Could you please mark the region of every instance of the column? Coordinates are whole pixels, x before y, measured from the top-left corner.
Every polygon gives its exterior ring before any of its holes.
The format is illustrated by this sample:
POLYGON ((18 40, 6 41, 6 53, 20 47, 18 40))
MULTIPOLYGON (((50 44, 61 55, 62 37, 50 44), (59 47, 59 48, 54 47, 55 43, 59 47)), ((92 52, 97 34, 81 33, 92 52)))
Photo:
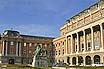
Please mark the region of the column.
POLYGON ((83 66, 86 66, 85 59, 85 57, 83 57, 83 66))
POLYGON ((74 65, 72 63, 72 56, 70 56, 70 66, 74 65))
POLYGON ((16 44, 16 56, 18 56, 18 41, 16 44))
POLYGON ((100 24, 100 28, 101 34, 100 32, 101 36, 101 50, 103 50, 104 49, 103 42, 103 28, 102 24, 100 24))
POLYGON ((86 39, 85 30, 83 30, 84 42, 84 53, 86 50, 86 39))
POLYGON ((66 56, 68 52, 68 50, 67 52, 68 48, 68 35, 66 38, 66 56))
POLYGON ((92 37, 91 41, 92 43, 91 51, 95 50, 94 49, 94 42, 93 31, 93 27, 91 27, 91 39, 92 37))
POLYGON ((80 56, 76 56, 76 65, 80 64, 78 62, 78 57, 80 56))
POLYGON ((21 41, 19 44, 19 56, 21 56, 21 41))
POLYGON ((101 63, 104 63, 104 57, 102 56, 100 56, 100 59, 101 63))
POLYGON ((78 33, 76 33, 77 35, 77 54, 79 51, 79 37, 78 33))
POLYGON ((8 41, 6 41, 6 57, 7 55, 8 45, 8 41))
POLYGON ((4 42, 3 40, 2 50, 2 54, 4 57, 4 42))
POLYGON ((71 55, 73 51, 73 35, 71 35, 71 55))

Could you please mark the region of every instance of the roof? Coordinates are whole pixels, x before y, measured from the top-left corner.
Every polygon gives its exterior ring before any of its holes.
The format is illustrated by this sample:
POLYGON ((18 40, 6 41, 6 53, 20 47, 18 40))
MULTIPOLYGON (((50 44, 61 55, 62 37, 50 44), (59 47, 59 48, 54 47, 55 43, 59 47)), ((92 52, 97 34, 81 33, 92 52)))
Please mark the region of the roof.
POLYGON ((23 37, 31 38, 35 38, 46 39, 55 39, 52 37, 48 37, 38 36, 26 35, 21 34, 20 36, 23 37))

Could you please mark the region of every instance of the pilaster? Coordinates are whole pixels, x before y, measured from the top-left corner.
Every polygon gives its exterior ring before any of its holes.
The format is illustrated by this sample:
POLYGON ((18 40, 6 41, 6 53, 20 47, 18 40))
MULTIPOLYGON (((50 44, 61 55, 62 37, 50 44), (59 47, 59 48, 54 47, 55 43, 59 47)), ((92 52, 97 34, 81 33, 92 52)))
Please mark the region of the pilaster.
POLYGON ((16 44, 16 56, 18 56, 18 41, 16 44))
POLYGON ((2 54, 4 57, 4 42, 3 40, 2 50, 2 54))
POLYGON ((92 48, 91 46, 91 51, 95 50, 94 49, 94 39, 93 35, 94 37, 93 32, 93 27, 91 27, 91 36, 92 40, 91 38, 92 46, 91 44, 92 48))
POLYGON ((84 33, 83 37, 84 35, 84 53, 86 50, 86 39, 85 30, 83 30, 83 35, 84 33))
POLYGON ((73 51, 73 35, 71 35, 71 55, 73 51))
POLYGON ((21 56, 21 41, 19 44, 19 56, 21 56))
POLYGON ((76 32, 77 36, 77 54, 79 51, 79 34, 77 33, 76 32))
POLYGON ((68 35, 66 38, 66 56, 68 53, 68 35))
POLYGON ((103 42, 103 27, 101 23, 100 26, 100 30, 101 34, 100 32, 101 36, 101 50, 103 50, 104 49, 103 42))
POLYGON ((8 53, 7 55, 8 45, 8 41, 6 41, 6 54, 5 54, 7 57, 8 53))

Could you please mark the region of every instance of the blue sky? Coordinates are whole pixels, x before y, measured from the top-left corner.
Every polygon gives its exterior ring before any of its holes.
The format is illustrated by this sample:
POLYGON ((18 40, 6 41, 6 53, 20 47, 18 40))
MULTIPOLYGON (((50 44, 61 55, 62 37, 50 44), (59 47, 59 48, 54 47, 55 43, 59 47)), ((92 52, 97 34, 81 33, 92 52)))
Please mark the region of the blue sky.
POLYGON ((13 28, 13 29, 18 31, 22 34, 32 35, 41 36, 50 36, 55 37, 59 36, 59 30, 61 26, 65 24, 66 20, 78 13, 87 8, 98 1, 100 0, 0 0, 0 33, 1 33, 5 30, 13 28))

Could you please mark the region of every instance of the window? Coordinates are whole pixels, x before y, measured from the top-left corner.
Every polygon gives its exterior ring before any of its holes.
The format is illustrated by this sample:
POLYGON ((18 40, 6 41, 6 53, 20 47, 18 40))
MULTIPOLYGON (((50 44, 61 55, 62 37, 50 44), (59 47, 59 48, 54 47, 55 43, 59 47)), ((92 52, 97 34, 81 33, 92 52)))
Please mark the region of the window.
POLYGON ((67 57, 67 63, 70 64, 70 57, 67 57))
POLYGON ((26 43, 24 43, 24 46, 26 46, 26 43))
POLYGON ((99 48, 98 47, 98 40, 95 40, 95 49, 99 48))
POLYGON ((26 54, 26 50, 23 50, 23 54, 26 54))
POLYGON ((10 50, 10 54, 14 54, 14 49, 12 47, 10 50))
POLYGON ((57 48, 57 43, 56 46, 57 48))
POLYGON ((64 53, 64 48, 63 50, 63 55, 64 53))
POLYGON ((76 49, 75 49, 77 53, 77 44, 76 46, 76 49))
POLYGON ((60 60, 57 61, 60 63, 60 60))
POLYGON ((31 49, 30 51, 29 49, 29 53, 32 53, 31 49))
POLYGON ((64 41, 63 44, 64 46, 64 41))
POLYGON ((64 63, 64 59, 62 62, 64 63))
POLYGON ((56 54, 57 56, 57 52, 56 50, 56 54))
POLYGON ((84 44, 82 42, 82 52, 84 49, 84 44))
POLYGON ((32 45, 32 43, 29 43, 29 47, 33 46, 32 45))
POLYGON ((60 49, 59 51, 59 56, 60 54, 60 49))
POLYGON ((60 42, 59 45, 60 47, 60 42))
POLYGON ((91 50, 91 42, 88 42, 88 50, 91 50))
POLYGON ((11 40, 10 45, 14 45, 14 42, 12 41, 11 40))

